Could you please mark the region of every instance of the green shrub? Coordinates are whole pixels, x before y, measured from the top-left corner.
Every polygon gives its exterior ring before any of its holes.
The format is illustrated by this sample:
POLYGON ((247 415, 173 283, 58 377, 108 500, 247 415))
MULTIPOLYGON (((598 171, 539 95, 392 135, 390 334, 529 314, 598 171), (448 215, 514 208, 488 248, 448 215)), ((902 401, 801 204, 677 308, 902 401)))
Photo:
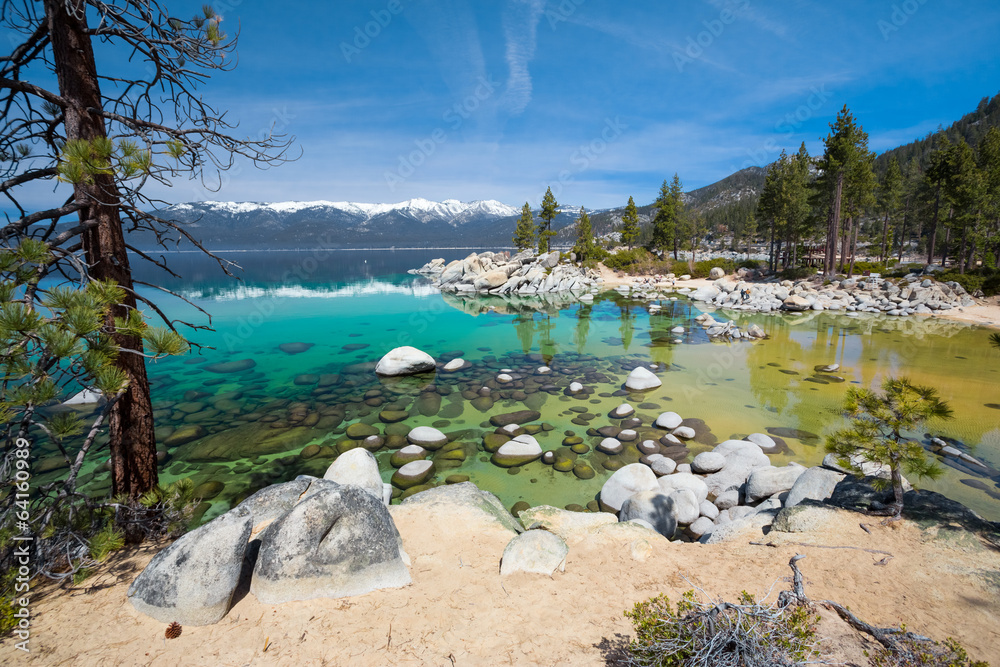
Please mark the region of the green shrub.
POLYGON ((737 268, 744 268, 753 270, 757 270, 762 269, 767 267, 767 262, 763 260, 756 260, 748 259, 740 261, 737 265, 737 268))
POLYGON ((815 268, 809 267, 790 267, 778 273, 778 277, 782 280, 801 280, 816 275, 817 272, 815 268))
POLYGON ((953 281, 959 284, 970 294, 982 289, 985 278, 977 271, 962 274, 955 270, 950 270, 946 272, 936 274, 934 278, 941 282, 949 282, 953 281))
POLYGON ((735 272, 737 267, 735 261, 722 258, 713 258, 715 259, 703 260, 695 263, 693 269, 690 270, 690 275, 694 278, 703 278, 708 277, 712 268, 718 267, 723 269, 727 275, 735 272))
POLYGON ((950 638, 941 643, 934 641, 927 642, 915 640, 911 638, 904 638, 896 641, 898 648, 891 651, 883 647, 873 655, 865 654, 870 658, 872 667, 990 667, 986 661, 971 661, 965 649, 956 641, 950 638))
POLYGON ((0 578, 0 636, 4 636, 16 627, 18 623, 18 619, 14 616, 16 609, 14 602, 18 596, 15 592, 15 580, 18 575, 17 567, 10 567, 0 578))
POLYGON ((662 274, 669 273, 671 269, 670 259, 661 259, 644 248, 635 248, 631 250, 621 250, 613 254, 607 255, 603 260, 604 265, 611 269, 631 274, 662 274))
POLYGON ((983 280, 982 289, 985 296, 994 296, 1000 293, 1000 273, 998 273, 983 280))
POLYGON ((886 273, 897 264, 897 260, 893 259, 889 259, 887 264, 882 262, 877 262, 863 261, 855 262, 854 269, 854 274, 862 274, 866 271, 874 273, 886 273))
POLYGON ((922 271, 924 264, 911 263, 909 264, 898 264, 890 271, 886 273, 886 277, 900 278, 904 277, 910 273, 922 271))
POLYGON ((815 654, 815 619, 806 606, 792 605, 781 607, 757 604, 748 593, 742 592, 739 604, 719 603, 703 603, 696 600, 694 591, 687 591, 674 609, 664 594, 636 604, 631 612, 626 611, 625 616, 631 620, 636 636, 627 649, 627 664, 636 666, 677 667, 692 664, 736 664, 748 667, 771 667, 775 665, 798 664, 815 654))

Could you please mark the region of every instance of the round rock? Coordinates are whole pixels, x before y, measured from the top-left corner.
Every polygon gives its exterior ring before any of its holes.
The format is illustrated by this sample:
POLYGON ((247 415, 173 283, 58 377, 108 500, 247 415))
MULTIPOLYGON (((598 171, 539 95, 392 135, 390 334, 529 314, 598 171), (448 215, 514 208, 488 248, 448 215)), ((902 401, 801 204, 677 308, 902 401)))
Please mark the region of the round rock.
POLYGON ((618 439, 609 437, 603 439, 596 447, 598 450, 608 454, 619 454, 623 449, 623 444, 618 439))
POLYGON ((650 371, 643 367, 636 367, 629 375, 626 380, 625 385, 626 389, 633 391, 644 391, 654 389, 661 386, 662 382, 650 371))
POLYGON ((635 412, 634 408, 630 405, 626 403, 623 403, 611 411, 610 416, 613 418, 619 418, 617 419, 625 418, 631 415, 635 412))
POLYGON ((614 472, 601 488, 600 499, 601 503, 615 511, 619 511, 625 501, 632 495, 641 491, 660 491, 656 476, 648 466, 640 463, 633 463, 625 466, 614 472))
POLYGON ((500 467, 509 468, 526 464, 539 458, 543 455, 542 448, 533 436, 526 434, 522 434, 502 445, 492 456, 492 462, 500 467))
POLYGON ((426 449, 435 450, 445 445, 448 441, 447 436, 437 429, 432 427, 422 426, 412 429, 407 435, 407 440, 412 444, 420 445, 426 449))
POLYGON ((410 346, 403 346, 394 349, 383 356, 376 366, 375 371, 377 375, 386 376, 402 376, 435 370, 436 365, 434 360, 429 354, 410 346))
POLYGON ((692 471, 701 474, 707 474, 716 472, 722 469, 726 463, 726 458, 721 454, 714 452, 702 452, 695 457, 691 464, 692 471))
POLYGON ((676 412, 664 412, 659 415, 655 421, 655 425, 660 428, 668 430, 672 430, 680 426, 683 420, 676 412))
POLYGON ((759 446, 764 451, 771 451, 777 448, 777 444, 772 438, 765 434, 759 433, 753 433, 746 437, 746 440, 759 446))
POLYGON ((404 490, 417 485, 425 483, 434 474, 434 465, 432 461, 428 460, 417 460, 406 464, 397 470, 392 477, 392 483, 396 486, 404 490))
POLYGON ((688 440, 692 439, 696 436, 696 432, 693 428, 686 426, 679 426, 673 430, 671 434, 680 439, 688 440))

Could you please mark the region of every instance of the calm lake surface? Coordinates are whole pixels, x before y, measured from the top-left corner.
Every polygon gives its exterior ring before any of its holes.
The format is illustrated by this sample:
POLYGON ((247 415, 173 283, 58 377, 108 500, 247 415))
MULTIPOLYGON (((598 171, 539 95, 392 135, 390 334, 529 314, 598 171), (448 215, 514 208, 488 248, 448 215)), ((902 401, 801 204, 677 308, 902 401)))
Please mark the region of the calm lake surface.
MULTIPOLYGON (((258 488, 302 474, 321 475, 337 454, 360 443, 347 435, 348 426, 361 423, 351 433, 378 432, 384 444, 369 440, 388 482, 394 470, 390 460, 409 428, 426 424, 458 437, 433 456, 436 472, 430 483, 441 484, 451 475, 465 475, 507 504, 590 505, 610 471, 639 458, 633 445, 614 457, 593 450, 602 437, 587 434, 588 429, 620 424, 607 414, 624 401, 632 405, 643 423, 639 440, 664 433, 648 428, 662 410, 678 412, 699 434, 688 445, 687 460, 722 440, 755 432, 770 433, 783 447, 771 462, 816 465, 823 459, 823 437, 843 424, 839 406, 850 383, 871 386, 890 373, 936 387, 955 409, 954 421, 929 424, 929 434, 946 438, 994 468, 983 471, 939 456, 947 471, 940 481, 915 481, 921 487, 939 491, 998 521, 1000 512, 1000 355, 987 344, 988 330, 945 320, 837 315, 824 312, 795 315, 715 313, 715 318, 760 325, 771 337, 760 342, 711 343, 693 319, 705 308, 683 298, 659 301, 663 309, 651 315, 647 303, 607 291, 585 306, 572 297, 504 299, 442 295, 423 279, 405 272, 437 256, 450 260, 468 255, 468 250, 413 251, 324 251, 285 253, 223 253, 241 266, 241 282, 225 276, 212 261, 195 253, 167 255, 180 280, 140 268, 140 279, 170 287, 210 314, 213 331, 190 331, 187 338, 206 347, 185 356, 150 363, 162 461, 161 482, 191 478, 211 500, 204 518, 218 514, 258 488), (490 416, 526 409, 540 412, 538 439, 544 450, 556 450, 578 470, 559 471, 538 461, 510 470, 492 464, 482 436, 493 432, 490 416), (379 381, 372 368, 385 351, 410 344, 443 361, 460 356, 472 364, 465 369, 404 382, 379 381), (624 377, 638 364, 658 364, 663 387, 640 395, 623 392, 624 377), (502 368, 522 377, 508 388, 494 382, 502 368), (585 384, 588 394, 570 397, 564 392, 572 380, 585 384), (836 374, 815 373, 815 365, 841 364, 836 374), (570 449, 575 434, 587 446, 570 449), (535 373, 542 364, 553 369, 547 376, 535 373)), ((147 290, 169 314, 198 325, 209 323, 194 307, 147 290)), ((109 489, 108 473, 95 462, 81 478, 89 492, 109 489)), ((928 436, 917 436, 931 450, 928 436)))

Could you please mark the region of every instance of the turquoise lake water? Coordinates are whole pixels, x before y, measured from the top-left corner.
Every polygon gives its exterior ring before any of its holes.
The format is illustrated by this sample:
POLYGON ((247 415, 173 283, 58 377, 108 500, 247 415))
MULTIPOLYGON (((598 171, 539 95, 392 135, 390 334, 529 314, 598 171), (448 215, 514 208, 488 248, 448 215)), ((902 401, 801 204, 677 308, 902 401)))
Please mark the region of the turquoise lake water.
MULTIPOLYGON (((349 251, 227 254, 243 267, 242 283, 226 277, 203 256, 176 253, 168 258, 182 279, 142 275, 176 290, 211 314, 213 331, 191 332, 188 338, 206 347, 186 355, 149 364, 162 461, 161 482, 190 477, 210 498, 204 517, 214 516, 261 486, 304 474, 321 474, 338 453, 360 444, 345 434, 349 424, 370 424, 385 442, 374 451, 388 482, 394 469, 389 460, 410 427, 435 425, 454 441, 433 455, 436 472, 430 483, 439 485, 452 475, 463 475, 498 495, 508 507, 517 502, 587 507, 613 469, 639 458, 634 446, 613 457, 592 450, 601 437, 588 434, 588 429, 621 424, 608 413, 624 401, 636 408, 641 439, 663 435, 649 426, 660 412, 670 410, 689 420, 699 434, 684 450, 667 454, 687 460, 719 441, 756 432, 771 433, 783 446, 772 462, 816 465, 824 456, 822 437, 843 424, 839 409, 849 383, 871 385, 890 373, 937 387, 956 412, 954 421, 928 424, 927 434, 946 437, 990 466, 985 470, 940 457, 947 471, 941 480, 916 483, 961 501, 990 519, 1000 519, 1000 355, 988 345, 986 329, 943 320, 845 316, 827 313, 796 315, 714 313, 715 318, 760 325, 771 337, 760 342, 711 342, 693 320, 704 308, 684 299, 659 301, 663 309, 651 315, 647 303, 606 291, 586 306, 569 297, 517 299, 443 296, 422 278, 404 273, 435 257, 462 258, 470 251, 349 251), (539 412, 537 440, 595 474, 588 480, 537 461, 512 470, 492 465, 482 437, 494 431, 489 417, 526 408, 539 412), (456 373, 441 372, 402 384, 378 380, 372 366, 386 351, 409 344, 443 361, 460 356, 472 365, 456 373), (663 386, 639 396, 622 391, 629 369, 656 363, 663 386), (521 377, 511 386, 498 385, 494 378, 504 368, 521 377), (564 391, 573 380, 583 383, 589 393, 570 397, 564 391), (814 366, 839 362, 836 374, 816 374, 814 366), (574 436, 583 439, 582 454, 568 448, 574 436), (489 399, 479 401, 482 387, 491 387, 489 399), (549 376, 536 374, 541 365, 552 367, 549 376), (669 332, 676 325, 686 329, 679 337, 669 332)), ((98 459, 80 477, 86 490, 99 494, 111 484, 98 459)), ((158 298, 169 314, 202 325, 208 320, 189 305, 158 298)))

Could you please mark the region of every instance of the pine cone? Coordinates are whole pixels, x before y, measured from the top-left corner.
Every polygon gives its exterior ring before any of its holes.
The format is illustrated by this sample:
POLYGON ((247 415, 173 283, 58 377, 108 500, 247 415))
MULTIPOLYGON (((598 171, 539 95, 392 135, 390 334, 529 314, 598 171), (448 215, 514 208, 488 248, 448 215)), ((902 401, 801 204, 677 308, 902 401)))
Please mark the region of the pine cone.
POLYGON ((176 638, 180 636, 182 631, 182 626, 176 622, 172 622, 167 628, 165 632, 165 637, 168 639, 172 639, 176 638))

